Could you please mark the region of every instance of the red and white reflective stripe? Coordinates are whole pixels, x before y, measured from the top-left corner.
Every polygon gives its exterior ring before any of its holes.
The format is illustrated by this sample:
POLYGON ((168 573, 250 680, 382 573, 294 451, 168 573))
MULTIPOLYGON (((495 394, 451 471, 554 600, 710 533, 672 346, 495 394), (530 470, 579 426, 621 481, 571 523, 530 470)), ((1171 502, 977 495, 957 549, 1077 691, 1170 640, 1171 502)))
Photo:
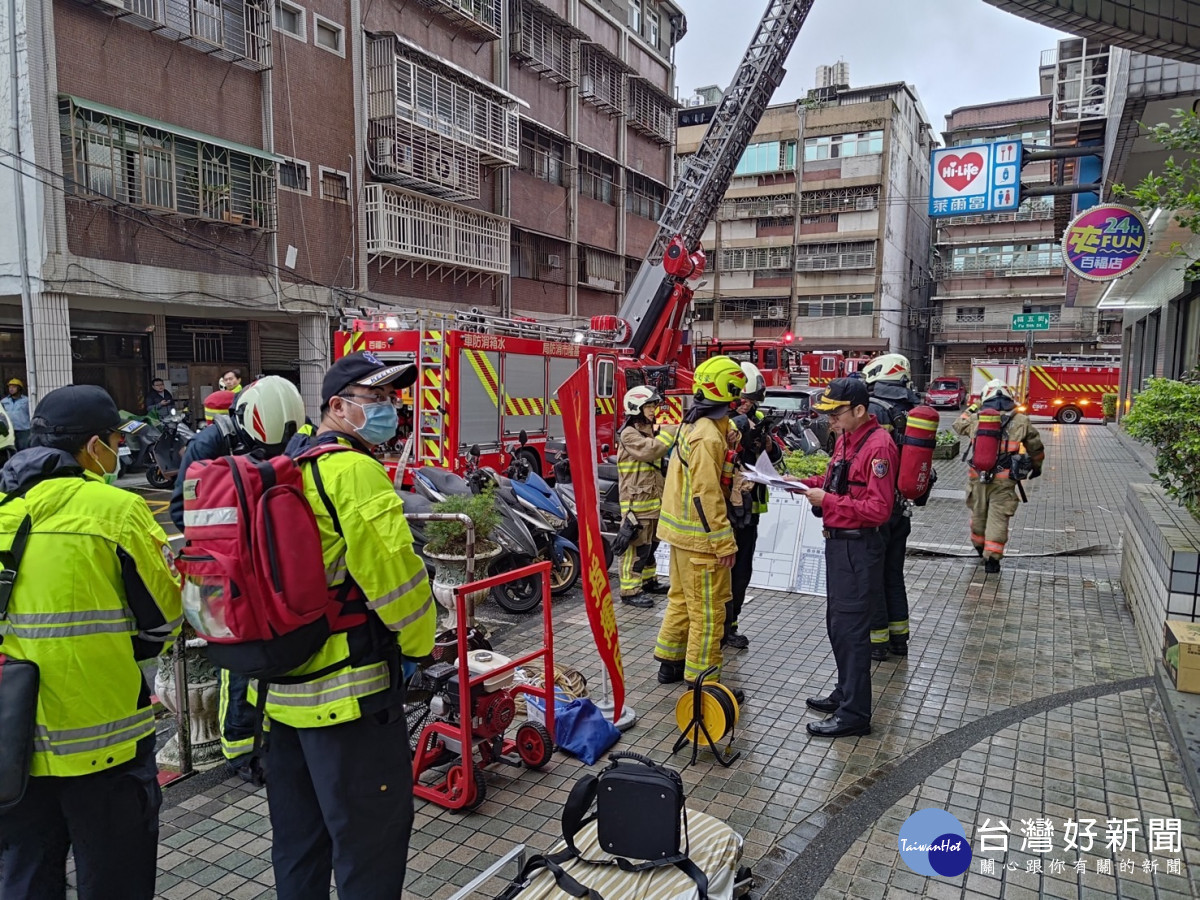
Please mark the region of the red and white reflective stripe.
POLYGON ((219 507, 207 509, 184 510, 184 527, 201 527, 217 525, 232 525, 238 523, 238 511, 236 507, 219 507))

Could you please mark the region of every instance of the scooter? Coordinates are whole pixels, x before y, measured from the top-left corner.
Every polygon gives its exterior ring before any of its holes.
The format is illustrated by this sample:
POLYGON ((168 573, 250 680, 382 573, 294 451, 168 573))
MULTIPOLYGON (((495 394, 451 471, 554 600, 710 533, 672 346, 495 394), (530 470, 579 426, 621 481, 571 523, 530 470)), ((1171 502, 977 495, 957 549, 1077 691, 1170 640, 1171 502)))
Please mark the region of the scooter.
MULTIPOLYGON (((517 512, 527 523, 538 547, 537 560, 549 559, 553 565, 550 578, 552 595, 560 596, 572 589, 578 581, 582 567, 581 557, 577 544, 562 534, 569 523, 569 513, 559 495, 538 473, 534 472, 528 455, 517 452, 517 447, 509 447, 510 463, 506 473, 508 482, 521 507, 517 512)), ((528 440, 523 430, 519 437, 519 446, 523 448, 528 440)))
POLYGON ((167 489, 172 487, 179 472, 184 449, 194 433, 185 423, 185 415, 174 410, 162 418, 161 433, 150 448, 148 466, 146 472, 147 481, 152 488, 167 489))
MULTIPOLYGON (((602 536, 605 543, 606 563, 611 566, 611 544, 621 526, 622 519, 619 496, 619 484, 615 464, 602 463, 597 466, 597 488, 600 501, 600 516, 602 536)), ((562 534, 578 544, 578 517, 576 496, 567 452, 563 449, 558 452, 553 465, 555 476, 555 489, 568 513, 568 525, 562 534)))

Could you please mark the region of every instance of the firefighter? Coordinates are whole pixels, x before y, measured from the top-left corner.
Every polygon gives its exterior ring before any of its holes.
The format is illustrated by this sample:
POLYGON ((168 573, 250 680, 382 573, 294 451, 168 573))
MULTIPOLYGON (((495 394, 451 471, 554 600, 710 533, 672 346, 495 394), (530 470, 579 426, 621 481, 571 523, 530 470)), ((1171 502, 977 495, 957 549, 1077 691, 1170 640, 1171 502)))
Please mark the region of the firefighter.
POLYGON ((654 537, 665 480, 662 460, 674 446, 677 428, 658 428, 655 421, 663 398, 658 392, 648 386, 638 386, 627 391, 622 401, 626 419, 618 435, 617 461, 620 504, 624 527, 636 528, 635 533, 622 557, 620 572, 620 595, 623 603, 640 608, 652 608, 654 600, 642 594, 664 594, 668 588, 657 580, 653 554, 656 544, 654 537))
MULTIPOLYGON (((190 483, 185 476, 192 462, 252 453, 265 457, 278 455, 305 420, 303 399, 294 384, 281 376, 267 376, 253 383, 236 397, 236 405, 222 413, 219 404, 234 400, 235 395, 226 391, 211 393, 205 400, 206 417, 211 413, 220 420, 197 433, 186 445, 180 465, 182 476, 177 478, 169 508, 170 517, 180 531, 185 533, 187 523, 184 511, 184 495, 190 483)), ((253 780, 250 756, 254 745, 255 713, 247 698, 249 677, 218 668, 219 695, 218 716, 222 751, 229 771, 247 781, 253 780)))
POLYGON ((267 794, 273 835, 272 858, 278 895, 293 900, 328 900, 331 870, 342 898, 402 897, 413 814, 412 770, 404 708, 404 677, 433 649, 436 611, 424 565, 414 552, 400 497, 372 449, 394 438, 398 425, 387 387, 411 385, 417 376, 414 364, 387 365, 370 352, 357 352, 336 361, 323 378, 321 417, 313 449, 325 444, 339 451, 301 460, 306 496, 314 511, 321 534, 328 583, 343 604, 346 616, 363 623, 334 631, 321 650, 291 676, 292 683, 270 685, 265 707, 270 723, 267 794))
POLYGON ((898 456, 894 441, 869 411, 870 398, 864 380, 846 377, 834 380, 813 409, 826 413, 839 436, 826 474, 804 479, 807 500, 820 512, 824 525, 827 596, 827 630, 837 668, 837 686, 827 697, 806 699, 809 708, 830 714, 825 720, 805 726, 812 736, 831 737, 869 734, 871 717, 870 646, 871 602, 882 590, 885 543, 881 529, 889 522, 894 505, 898 456))
POLYGON ((725 356, 713 356, 699 365, 693 374, 694 404, 685 416, 668 469, 657 533, 659 539, 671 545, 670 579, 667 610, 656 642, 655 657, 660 663, 659 683, 668 684, 686 679, 694 683, 710 666, 720 667, 722 659, 720 641, 723 633, 726 605, 731 598, 731 570, 736 559, 737 547, 727 513, 734 454, 729 448, 731 403, 738 399, 745 384, 745 374, 736 362, 725 356))
MULTIPOLYGON (((39 402, 31 422, 31 446, 12 457, 0 473, 0 544, 4 549, 5 577, 0 582, 0 652, 15 660, 32 660, 40 669, 35 738, 27 788, 21 801, 0 813, 0 898, 65 898, 68 852, 74 849, 74 885, 81 900, 150 900, 154 895, 161 795, 155 759, 155 720, 150 687, 159 657, 170 645, 182 621, 181 589, 166 536, 139 495, 111 486, 117 474, 120 413, 107 391, 92 385, 71 385, 48 392, 39 402), (21 536, 25 521, 31 524, 26 540, 21 536)), ((17 722, 0 716, 0 745, 12 737, 17 722)), ((27 748, 7 746, 0 753, 11 761, 27 748)))
POLYGON ((1044 464, 1045 450, 1039 434, 1025 414, 1018 411, 1010 388, 997 378, 985 384, 977 411, 964 413, 953 426, 956 433, 967 436, 971 443, 967 503, 971 516, 971 540, 976 553, 984 560, 986 574, 999 574, 1008 536, 1009 520, 1017 510, 1020 479, 1040 477, 1044 464), (981 471, 975 467, 980 416, 989 410, 1000 413, 1000 432, 995 465, 981 471))
MULTIPOLYGON (((912 502, 905 499, 897 492, 892 516, 884 528, 885 550, 882 592, 873 598, 871 624, 871 658, 877 661, 887 660, 889 651, 898 656, 908 656, 909 610, 904 574, 907 541, 911 531, 912 502)), ((861 372, 871 394, 869 409, 884 430, 890 433, 899 450, 907 422, 907 414, 922 401, 911 387, 911 368, 908 358, 900 354, 884 354, 870 361, 861 372)))
MULTIPOLYGON (((734 489, 731 493, 731 521, 737 546, 737 556, 731 574, 731 599, 727 605, 722 647, 745 649, 749 647, 749 639, 738 631, 738 622, 752 575, 760 516, 767 511, 769 492, 765 485, 750 483, 735 476, 734 489)), ((739 461, 751 467, 765 451, 773 464, 782 458, 782 451, 769 435, 764 414, 757 408, 765 399, 765 380, 760 370, 752 363, 744 362, 740 365, 747 380, 738 402, 733 423, 740 433, 738 448, 739 461)))
MULTIPOLYGON (((230 391, 218 390, 207 395, 203 400, 205 425, 211 425, 221 417, 227 417, 230 413, 236 399, 236 395, 230 391)), ((186 472, 186 468, 181 470, 186 472)))

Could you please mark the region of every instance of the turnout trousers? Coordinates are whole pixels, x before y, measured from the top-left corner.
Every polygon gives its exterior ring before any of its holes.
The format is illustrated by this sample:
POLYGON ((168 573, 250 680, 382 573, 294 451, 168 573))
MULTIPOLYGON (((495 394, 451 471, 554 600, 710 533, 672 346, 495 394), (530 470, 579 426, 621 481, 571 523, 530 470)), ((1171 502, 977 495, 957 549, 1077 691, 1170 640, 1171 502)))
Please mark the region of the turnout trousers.
POLYGON ((644 587, 656 583, 656 568, 654 560, 654 550, 656 546, 655 534, 657 529, 657 517, 648 519, 639 518, 640 529, 621 558, 620 575, 620 596, 625 597, 632 597, 641 593, 644 587))
POLYGON ((656 643, 655 658, 661 662, 685 662, 684 676, 687 681, 695 681, 706 668, 718 666, 717 679, 722 661, 720 641, 723 634, 726 606, 730 598, 731 583, 730 570, 719 565, 717 556, 709 554, 695 553, 672 546, 667 609, 656 643))
POLYGON ((150 900, 154 897, 161 794, 154 754, 154 737, 140 741, 134 759, 104 772, 71 777, 31 776, 24 798, 13 808, 0 814, 0 897, 27 900, 63 900, 66 896, 66 871, 68 851, 73 849, 79 900, 150 900))
POLYGON ((970 527, 972 544, 983 557, 1000 560, 1004 557, 1009 529, 1009 521, 1018 509, 1019 501, 1015 483, 1009 479, 999 479, 987 484, 975 481, 969 483, 966 503, 970 511, 970 527))
POLYGON ((331 871, 341 900, 401 900, 413 817, 412 767, 401 691, 396 693, 396 702, 345 724, 298 729, 272 721, 267 746, 267 794, 273 835, 272 858, 278 895, 282 900, 328 900, 331 871))
POLYGON ((883 567, 883 590, 873 597, 870 628, 871 644, 880 645, 907 643, 909 634, 909 608, 904 573, 907 541, 911 533, 911 517, 898 515, 881 529, 885 543, 883 567))
POLYGON ((754 515, 747 527, 734 529, 734 535, 737 545, 737 552, 734 565, 731 571, 731 598, 726 608, 724 631, 725 636, 737 630, 740 613, 745 602, 746 594, 753 572, 754 559, 758 535, 758 516, 754 515))
POLYGON ((223 754, 227 761, 238 762, 253 750, 256 712, 248 700, 247 693, 250 678, 218 669, 219 683, 219 701, 218 714, 223 754))
POLYGON ((885 543, 881 532, 865 533, 860 539, 828 538, 825 548, 827 591, 827 631, 837 669, 837 685, 829 696, 839 704, 836 714, 845 724, 856 725, 870 722, 872 701, 870 674, 870 620, 872 599, 882 593, 885 543))

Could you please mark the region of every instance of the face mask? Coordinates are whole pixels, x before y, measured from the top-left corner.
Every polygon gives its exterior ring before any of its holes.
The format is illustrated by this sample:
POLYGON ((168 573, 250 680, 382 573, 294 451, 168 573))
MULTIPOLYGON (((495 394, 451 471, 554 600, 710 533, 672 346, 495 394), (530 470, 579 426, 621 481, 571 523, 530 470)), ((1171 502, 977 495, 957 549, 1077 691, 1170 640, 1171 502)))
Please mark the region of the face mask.
POLYGON ((110 447, 107 442, 101 441, 100 445, 104 446, 108 451, 116 456, 117 468, 110 472, 101 464, 96 456, 89 451, 89 455, 92 459, 102 470, 102 477, 106 485, 114 485, 118 477, 119 469, 119 454, 110 447))
POLYGON ((345 401, 360 408, 364 412, 365 420, 362 426, 352 426, 357 434, 367 443, 371 445, 379 445, 395 437, 398 430, 398 421, 395 409, 387 401, 368 404, 360 404, 350 400, 345 401))

